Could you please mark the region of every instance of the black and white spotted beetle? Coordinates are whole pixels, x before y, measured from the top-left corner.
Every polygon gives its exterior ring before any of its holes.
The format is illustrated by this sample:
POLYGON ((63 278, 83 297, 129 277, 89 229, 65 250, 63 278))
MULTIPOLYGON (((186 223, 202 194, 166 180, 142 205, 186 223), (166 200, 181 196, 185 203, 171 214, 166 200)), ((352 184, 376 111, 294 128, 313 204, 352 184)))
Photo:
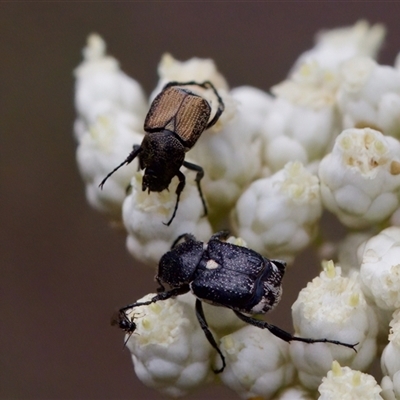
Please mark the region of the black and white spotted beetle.
POLYGON ((162 256, 159 263, 156 279, 160 286, 158 293, 149 301, 132 303, 120 309, 121 313, 136 307, 150 304, 184 294, 190 291, 196 296, 196 316, 210 344, 216 349, 222 360, 222 367, 214 372, 219 373, 223 371, 226 365, 224 357, 208 327, 202 305, 202 301, 218 306, 230 308, 243 321, 263 329, 267 329, 273 334, 286 342, 297 341, 308 343, 330 343, 347 347, 355 350, 356 344, 349 344, 334 340, 324 339, 316 339, 297 337, 279 328, 264 321, 256 319, 245 314, 264 314, 276 306, 280 299, 282 291, 281 283, 285 270, 285 262, 277 260, 270 260, 250 249, 225 242, 229 234, 226 230, 213 235, 207 244, 196 240, 193 235, 187 234, 181 235, 174 243, 171 250, 162 256), (168 284, 172 288, 166 291, 164 284, 168 284), (178 244, 181 239, 185 240, 178 244))
POLYGON ((193 147, 203 132, 215 124, 224 110, 224 103, 212 83, 208 81, 201 83, 191 81, 182 83, 178 82, 169 82, 157 96, 152 103, 144 122, 145 135, 140 146, 135 144, 132 151, 123 162, 108 174, 99 185, 102 188, 108 178, 123 165, 128 164, 138 157, 140 169, 144 169, 144 174, 142 182, 142 190, 160 192, 168 188, 173 177, 177 175, 179 182, 176 191, 177 198, 173 213, 166 225, 170 225, 176 214, 181 193, 185 185, 185 175, 179 170, 182 165, 197 172, 195 180, 204 209, 204 215, 207 215, 207 209, 200 185, 204 172, 202 167, 195 164, 184 161, 185 153, 193 147), (208 101, 199 95, 194 93, 184 86, 196 86, 213 91, 218 101, 218 107, 213 118, 209 121, 212 109, 208 101))

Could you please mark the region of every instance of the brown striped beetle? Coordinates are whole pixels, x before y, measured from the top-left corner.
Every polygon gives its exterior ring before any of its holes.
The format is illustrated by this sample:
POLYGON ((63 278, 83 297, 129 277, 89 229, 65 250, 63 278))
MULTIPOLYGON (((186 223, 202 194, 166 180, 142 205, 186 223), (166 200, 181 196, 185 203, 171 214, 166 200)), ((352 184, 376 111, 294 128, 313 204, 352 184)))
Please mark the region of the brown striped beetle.
POLYGON ((203 167, 184 161, 185 153, 193 147, 203 132, 215 124, 224 110, 224 103, 212 83, 208 81, 201 83, 191 81, 182 83, 178 82, 169 82, 152 102, 144 123, 144 129, 146 133, 140 145, 134 145, 132 151, 123 162, 108 174, 99 185, 102 188, 107 179, 122 166, 131 163, 137 156, 139 160, 139 168, 144 170, 144 175, 142 181, 142 190, 150 192, 160 192, 168 188, 173 177, 177 175, 179 182, 176 191, 177 199, 171 219, 164 225, 170 225, 176 214, 181 193, 185 186, 185 175, 179 170, 182 165, 197 172, 195 180, 204 209, 204 215, 207 215, 207 207, 200 186, 200 182, 204 175, 203 167), (208 101, 199 95, 194 93, 184 86, 197 86, 207 90, 211 88, 219 102, 218 108, 213 117, 209 122, 212 110, 208 101))
POLYGON ((262 329, 267 329, 274 335, 287 342, 296 341, 308 343, 330 343, 347 347, 356 351, 355 344, 344 343, 336 340, 304 338, 295 336, 265 321, 254 318, 250 315, 264 314, 276 306, 280 299, 282 292, 282 280, 285 270, 286 263, 278 260, 269 260, 251 249, 225 242, 229 235, 228 231, 222 231, 213 235, 207 243, 196 240, 193 235, 185 234, 179 236, 172 246, 171 250, 162 256, 159 263, 156 279, 160 286, 158 293, 150 301, 138 302, 125 306, 119 310, 124 314, 126 310, 164 300, 190 292, 196 297, 195 307, 197 319, 209 342, 218 353, 222 361, 222 368, 213 371, 218 374, 223 371, 226 365, 224 356, 210 330, 203 311, 202 301, 218 306, 229 308, 243 321, 262 329), (164 284, 168 285, 171 289, 165 289, 164 284), (182 238, 184 242, 179 243, 182 238))

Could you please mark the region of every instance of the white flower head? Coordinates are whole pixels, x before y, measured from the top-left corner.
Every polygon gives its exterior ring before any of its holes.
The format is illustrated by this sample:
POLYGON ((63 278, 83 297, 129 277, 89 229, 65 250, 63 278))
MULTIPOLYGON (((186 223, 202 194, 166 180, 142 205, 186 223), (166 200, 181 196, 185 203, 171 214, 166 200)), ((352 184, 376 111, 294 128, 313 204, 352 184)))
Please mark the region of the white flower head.
MULTIPOLYGON (((136 329, 127 342, 127 346, 132 354, 132 358, 136 374, 143 383, 171 397, 183 397, 212 378, 212 356, 214 351, 208 342, 196 319, 193 307, 178 298, 158 302, 147 306, 134 307, 127 315, 128 319, 132 318, 136 325, 136 329)), ((155 294, 149 294, 138 301, 149 301, 155 294)), ((192 295, 188 294, 183 297, 192 295)))
POLYGON ((122 204, 126 196, 126 191, 133 175, 138 168, 136 160, 130 164, 119 169, 115 174, 111 175, 102 189, 98 186, 106 176, 110 172, 124 160, 132 149, 132 145, 141 143, 143 135, 135 130, 135 120, 131 113, 124 111, 117 110, 100 114, 97 118, 81 136, 76 155, 78 167, 85 184, 86 196, 90 205, 116 222, 121 221, 122 217, 122 204))
POLYGON ((364 247, 360 272, 360 276, 365 294, 381 309, 393 311, 400 307, 400 227, 389 227, 367 241, 364 247))
POLYGON ((339 242, 337 250, 338 252, 337 256, 338 260, 338 264, 341 266, 342 272, 345 276, 350 276, 353 271, 359 271, 361 264, 358 254, 358 250, 360 247, 363 248, 364 244, 372 235, 370 232, 362 232, 354 231, 356 232, 349 231, 343 239, 339 242))
POLYGON ((220 220, 227 216, 245 187, 253 180, 261 175, 261 144, 260 133, 264 115, 271 103, 270 96, 259 90, 249 87, 240 87, 230 91, 230 96, 237 105, 235 116, 223 129, 215 133, 208 131, 204 132, 194 148, 189 152, 189 157, 204 168, 205 174, 202 183, 205 195, 210 205, 210 217, 211 221, 220 220))
POLYGON ((152 266, 157 265, 162 255, 168 251, 176 238, 180 235, 186 233, 191 233, 199 240, 207 241, 210 237, 212 232, 208 219, 204 216, 204 208, 192 173, 186 173, 186 184, 182 192, 175 217, 170 226, 165 225, 171 218, 177 200, 176 189, 179 182, 178 178, 174 177, 168 189, 161 192, 152 192, 142 191, 142 173, 136 172, 131 181, 131 193, 126 198, 123 204, 123 222, 128 233, 127 246, 130 253, 139 260, 152 266))
POLYGON ((272 334, 267 330, 260 329, 254 326, 246 326, 241 329, 221 339, 221 350, 224 354, 226 359, 227 365, 221 376, 222 382, 236 392, 244 399, 256 398, 263 399, 270 399, 280 389, 292 383, 294 376, 294 368, 290 361, 288 350, 289 344, 278 338, 272 334))
POLYGON ((319 183, 318 178, 307 171, 300 162, 286 164, 284 169, 267 178, 260 179, 252 183, 242 195, 238 201, 233 216, 233 222, 239 235, 248 243, 250 248, 270 258, 279 258, 290 262, 297 253, 308 245, 314 237, 322 210, 319 189, 319 183))
POLYGON ((264 141, 263 163, 268 166, 274 171, 281 169, 288 161, 300 161, 305 164, 319 159, 324 155, 338 133, 340 129, 340 122, 337 115, 335 100, 336 89, 333 76, 323 73, 316 64, 302 68, 291 78, 272 88, 272 92, 277 96, 269 109, 263 124, 262 136, 264 141))
POLYGON ((382 389, 377 383, 374 377, 368 374, 347 367, 341 367, 337 361, 332 361, 332 369, 328 372, 327 376, 323 378, 322 382, 318 389, 319 393, 320 393, 319 400, 379 400, 384 398, 380 394, 382 389))
POLYGON ((316 36, 316 43, 313 49, 306 51, 299 57, 293 69, 296 70, 301 67, 304 63, 316 62, 325 69, 334 70, 338 68, 342 62, 356 56, 366 56, 375 57, 383 42, 386 31, 385 27, 381 24, 377 24, 370 26, 367 21, 361 20, 352 26, 332 29, 319 32, 316 36))
POLYGON ((216 88, 228 90, 228 85, 225 78, 218 70, 213 59, 203 59, 195 57, 185 61, 180 61, 176 59, 169 53, 165 53, 162 57, 158 67, 158 72, 160 79, 162 85, 170 81, 185 82, 195 80, 199 82, 207 81, 207 80, 212 82, 216 88))
POLYGON ((97 34, 93 34, 88 37, 87 46, 83 52, 84 60, 75 70, 76 83, 75 92, 75 104, 78 114, 86 120, 93 114, 92 109, 100 102, 109 101, 116 109, 124 110, 140 116, 143 120, 147 109, 144 93, 138 82, 128 76, 120 70, 118 61, 113 57, 106 55, 106 45, 103 39, 97 34))
POLYGON ((341 112, 343 124, 344 128, 363 127, 370 127, 392 136, 400 137, 400 73, 394 67, 379 65, 372 59, 365 57, 356 57, 345 62, 341 67, 340 86, 337 96, 338 105, 341 112))
POLYGON ((322 200, 326 208, 335 214, 345 226, 356 228, 364 228, 385 220, 394 212, 399 205, 398 192, 400 188, 400 144, 396 139, 383 135, 379 132, 369 128, 362 129, 348 129, 342 132, 337 138, 332 152, 325 156, 319 166, 319 176, 321 183, 321 190, 322 200))
POLYGON ((398 309, 393 313, 393 317, 390 323, 389 343, 386 346, 381 357, 381 367, 384 377, 382 381, 382 387, 384 391, 384 399, 400 399, 400 309, 398 309))
POLYGON ((350 278, 342 277, 340 267, 335 267, 332 261, 326 263, 324 271, 304 288, 300 292, 298 298, 292 306, 292 313, 296 336, 316 338, 325 338, 351 344, 359 343, 356 347, 357 353, 348 348, 338 345, 323 343, 308 344, 300 342, 292 342, 290 346, 290 353, 293 361, 298 370, 300 382, 306 387, 312 389, 317 388, 323 375, 328 371, 333 360, 338 360, 357 369, 365 369, 371 364, 375 356, 377 347, 376 338, 378 330, 375 314, 366 301, 357 278, 357 274, 353 274, 350 278))
POLYGON ((121 169, 109 178, 102 191, 98 186, 104 177, 124 160, 132 149, 132 145, 141 143, 143 136, 143 124, 145 105, 144 94, 139 84, 121 71, 117 61, 105 53, 105 43, 99 35, 89 35, 87 46, 84 50, 84 60, 75 71, 76 80, 75 97, 75 103, 78 116, 74 126, 78 143, 77 154, 77 161, 79 169, 86 186, 86 195, 89 203, 95 208, 117 222, 121 222, 121 209, 131 177, 137 168, 137 162, 121 169))

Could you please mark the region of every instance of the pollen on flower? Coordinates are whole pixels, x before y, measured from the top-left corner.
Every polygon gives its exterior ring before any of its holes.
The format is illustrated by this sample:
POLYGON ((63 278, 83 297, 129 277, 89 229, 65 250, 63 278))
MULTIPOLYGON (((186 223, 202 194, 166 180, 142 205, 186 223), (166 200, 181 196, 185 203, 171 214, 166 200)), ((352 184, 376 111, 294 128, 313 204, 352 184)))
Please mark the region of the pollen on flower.
POLYGON ((162 309, 159 303, 153 303, 149 305, 149 307, 153 313, 160 314, 162 310, 162 309))
POLYGON ((237 344, 234 340, 231 335, 225 335, 221 340, 222 346, 223 344, 224 349, 227 353, 231 353, 233 354, 238 352, 237 345, 237 344))
POLYGON ((369 128, 362 129, 364 130, 353 129, 342 132, 342 137, 337 141, 343 152, 342 156, 343 162, 349 166, 357 169, 362 175, 371 175, 378 166, 386 164, 388 161, 387 154, 389 149, 381 132, 373 130, 369 128))
POLYGON ((354 293, 350 296, 349 300, 349 304, 351 307, 355 307, 358 306, 359 302, 360 302, 360 298, 359 293, 354 293))
POLYGON ((332 372, 334 376, 339 376, 343 375, 341 367, 339 363, 335 359, 332 363, 332 372))
POLYGON ((327 261, 329 262, 324 263, 323 267, 327 277, 331 279, 336 277, 338 275, 336 269, 332 260, 327 261))
POLYGON ((301 162, 295 161, 297 162, 288 162, 284 168, 284 180, 280 182, 276 182, 276 185, 280 185, 280 192, 287 195, 291 198, 303 202, 307 202, 319 199, 319 181, 318 177, 312 174, 305 168, 301 162))
POLYGON ((226 241, 228 243, 234 244, 235 245, 244 247, 248 247, 248 246, 245 240, 239 237, 230 236, 226 241))
POLYGON ((345 399, 362 400, 369 399, 383 399, 379 394, 382 389, 377 383, 374 377, 368 374, 346 367, 341 367, 337 361, 333 361, 332 366, 332 370, 328 372, 327 376, 323 378, 322 382, 318 389, 321 395, 319 399, 345 399))
POLYGON ((352 382, 353 384, 353 386, 360 386, 361 384, 362 375, 361 371, 356 371, 353 376, 352 382))
POLYGON ((153 327, 153 325, 150 319, 146 318, 143 318, 141 321, 141 325, 143 328, 143 329, 147 330, 151 330, 153 327))
POLYGON ((365 299, 355 275, 351 277, 341 277, 341 267, 335 267, 333 261, 323 263, 324 269, 319 276, 315 278, 304 288, 300 292, 298 298, 291 308, 293 309, 301 304, 304 318, 310 321, 315 320, 322 320, 337 323, 342 323, 361 310, 367 307, 365 299), (355 300, 358 296, 358 301, 355 300))

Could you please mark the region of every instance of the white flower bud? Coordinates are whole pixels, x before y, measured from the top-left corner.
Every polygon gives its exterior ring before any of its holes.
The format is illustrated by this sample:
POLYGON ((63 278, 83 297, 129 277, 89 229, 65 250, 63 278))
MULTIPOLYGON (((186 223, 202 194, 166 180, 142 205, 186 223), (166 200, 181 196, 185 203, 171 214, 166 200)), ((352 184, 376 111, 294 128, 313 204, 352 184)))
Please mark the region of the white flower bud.
POLYGON ((194 148, 189 152, 189 157, 204 168, 205 174, 202 184, 207 199, 210 205, 210 219, 214 221, 223 219, 228 213, 244 189, 249 183, 260 175, 261 165, 261 143, 260 134, 263 117, 271 103, 270 98, 266 93, 251 87, 241 87, 231 91, 230 96, 237 104, 235 117, 218 132, 206 131, 201 137, 194 148))
POLYGON ((335 70, 344 61, 357 55, 375 57, 384 39, 386 31, 382 24, 377 24, 370 26, 367 21, 361 20, 352 26, 338 28, 319 32, 316 36, 316 43, 314 47, 300 55, 293 69, 295 70, 305 63, 316 62, 322 67, 326 69, 335 70))
POLYGON ((354 368, 362 370, 367 369, 374 359, 377 347, 376 338, 378 331, 376 316, 373 310, 368 306, 357 278, 357 274, 353 274, 350 278, 342 277, 340 267, 335 268, 333 262, 331 261, 325 264, 325 270, 302 290, 292 307, 292 313, 296 336, 314 338, 325 338, 351 344, 356 344, 357 353, 343 346, 326 343, 318 343, 310 344, 293 341, 290 346, 290 353, 293 361, 298 370, 298 374, 301 384, 310 389, 316 389, 323 375, 328 371, 333 360, 337 360, 354 368))
POLYGON ((207 218, 203 218, 204 210, 194 178, 193 172, 185 172, 186 178, 186 185, 182 192, 175 217, 170 226, 165 225, 171 218, 177 200, 176 189, 179 181, 177 177, 173 178, 168 189, 161 192, 152 192, 142 191, 142 176, 141 172, 136 172, 131 181, 131 194, 127 196, 123 204, 123 222, 128 233, 127 246, 130 253, 137 259, 151 266, 157 265, 159 260, 163 254, 170 250, 171 245, 178 236, 185 233, 191 233, 199 240, 207 241, 213 232, 207 218))
POLYGON ((238 201, 233 216, 233 224, 236 228, 238 235, 244 239, 252 249, 270 258, 279 258, 291 263, 295 255, 309 244, 316 232, 318 223, 322 212, 318 178, 307 171, 300 163, 296 162, 287 164, 284 169, 267 178, 260 179, 252 183, 242 195, 238 201))
POLYGON ((90 204, 95 208, 117 222, 121 222, 121 206, 130 180, 137 167, 137 161, 121 169, 109 178, 103 190, 98 187, 103 178, 124 160, 132 149, 132 145, 141 143, 143 136, 143 123, 146 105, 142 89, 138 83, 123 73, 119 68, 117 60, 105 54, 105 43, 99 35, 91 35, 88 39, 88 43, 84 51, 84 60, 75 71, 76 80, 75 103, 79 116, 74 125, 76 137, 78 141, 77 156, 77 161, 79 169, 86 186, 86 196, 90 204))
POLYGON ((135 131, 135 121, 131 114, 125 111, 116 110, 112 112, 101 114, 89 127, 80 138, 76 154, 78 167, 86 186, 86 196, 89 204, 97 210, 107 215, 116 222, 121 221, 122 217, 121 211, 123 202, 126 196, 126 191, 133 175, 138 168, 136 160, 130 164, 121 168, 114 174, 110 176, 103 188, 99 188, 99 184, 105 177, 110 172, 124 160, 132 149, 132 145, 141 143, 143 135, 135 131))
POLYGON ((302 66, 294 75, 287 80, 273 87, 272 91, 277 97, 270 108, 263 125, 264 151, 264 163, 275 171, 283 167, 286 162, 298 160, 307 163, 321 158, 330 146, 334 138, 339 132, 340 124, 335 107, 337 80, 336 76, 322 70, 317 63, 302 66), (289 145, 282 141, 283 136, 289 145))
POLYGON ((218 70, 213 59, 203 59, 195 57, 185 61, 180 61, 176 59, 169 53, 165 53, 162 57, 158 67, 158 72, 160 79, 159 86, 160 84, 159 90, 162 89, 162 86, 171 81, 186 82, 194 80, 197 82, 201 83, 205 81, 211 81, 216 88, 228 90, 228 85, 225 78, 218 70))
POLYGON ((117 60, 105 54, 106 46, 104 41, 98 34, 93 34, 88 37, 87 46, 83 52, 84 60, 75 70, 76 83, 75 94, 75 104, 78 113, 86 120, 93 114, 92 110, 96 103, 107 101, 111 103, 115 108, 133 113, 139 116, 144 120, 147 107, 145 97, 141 86, 134 80, 121 71, 117 60))
MULTIPOLYGON (((394 393, 394 389, 393 382, 390 378, 389 376, 385 376, 382 378, 381 385, 382 390, 381 394, 384 400, 396 400, 400 399, 400 397, 396 397, 394 393)), ((395 374, 397 380, 400 378, 400 374, 395 374)))
POLYGON ((400 75, 399 71, 392 67, 378 65, 374 60, 364 57, 357 57, 344 62, 341 68, 341 81, 339 90, 337 95, 338 105, 342 115, 342 119, 344 128, 363 127, 371 127, 388 135, 399 137, 400 133, 399 123, 400 121, 400 75))
POLYGON ((393 314, 393 318, 390 324, 389 342, 382 353, 381 364, 382 371, 386 378, 386 380, 390 380, 390 385, 389 382, 385 382, 385 390, 391 385, 392 392, 394 396, 393 399, 400 399, 400 309, 397 309, 393 314))
POLYGON ((271 399, 274 394, 280 389, 292 383, 294 376, 294 368, 290 361, 288 350, 289 344, 278 338, 272 334, 267 330, 263 330, 253 326, 246 326, 241 329, 221 339, 221 350, 225 356, 227 365, 221 376, 222 382, 236 392, 244 399, 254 398, 261 399, 271 399))
POLYGON ((363 248, 364 243, 373 235, 369 232, 348 232, 344 239, 339 242, 337 250, 338 252, 337 259, 338 257, 338 263, 341 267, 343 275, 350 276, 352 272, 356 271, 358 272, 361 266, 361 262, 358 257, 358 250, 360 246, 363 248))
POLYGON ((366 127, 365 129, 348 129, 342 132, 337 138, 332 152, 325 156, 319 166, 319 176, 321 184, 321 193, 324 206, 336 215, 344 225, 354 228, 363 228, 385 220, 392 214, 399 205, 398 192, 400 188, 400 144, 396 139, 383 135, 379 132, 366 127))
POLYGON ((400 308, 400 266, 399 262, 400 256, 400 227, 389 227, 367 241, 364 247, 360 272, 360 277, 363 284, 363 290, 366 295, 373 300, 376 305, 381 309, 394 311, 395 309, 400 308))
MULTIPOLYGON (((134 307, 127 316, 136 323, 136 329, 127 342, 127 346, 132 354, 132 358, 136 374, 144 384, 155 389, 168 396, 175 397, 183 397, 213 377, 211 361, 214 351, 207 340, 196 318, 193 307, 178 298, 158 302, 147 306, 134 307)), ((138 301, 149 301, 155 294, 149 294, 138 301)), ((190 293, 181 297, 192 296, 190 293)))
POLYGON ((327 377, 324 377, 321 384, 318 389, 320 393, 319 400, 376 400, 383 399, 380 394, 382 389, 377 383, 374 377, 368 374, 347 367, 341 367, 337 361, 332 361, 332 369, 328 372, 327 377))

